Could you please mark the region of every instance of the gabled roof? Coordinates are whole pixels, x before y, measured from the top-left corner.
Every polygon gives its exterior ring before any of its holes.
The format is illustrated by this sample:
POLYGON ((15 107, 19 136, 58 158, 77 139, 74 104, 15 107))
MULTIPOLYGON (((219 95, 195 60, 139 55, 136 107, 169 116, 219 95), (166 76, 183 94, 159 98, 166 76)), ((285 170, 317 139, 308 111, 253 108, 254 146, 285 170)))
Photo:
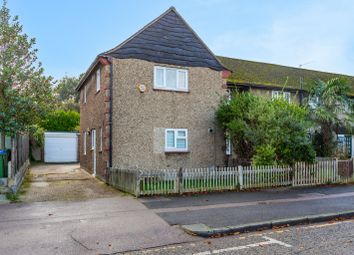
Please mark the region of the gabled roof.
POLYGON ((199 37, 180 15, 173 6, 167 10, 167 11, 151 22, 131 37, 121 44, 102 54, 121 59, 132 58, 145 60, 153 62, 167 64, 183 66, 201 67, 205 67, 220 71, 225 69, 215 56, 199 37))
POLYGON ((300 77, 303 77, 303 89, 308 89, 313 82, 318 79, 326 81, 335 77, 345 77, 352 86, 351 95, 354 95, 354 77, 346 75, 310 70, 307 69, 290 67, 273 64, 257 62, 225 57, 218 56, 218 58, 223 65, 233 72, 232 73, 228 80, 234 83, 245 83, 257 85, 263 85, 271 87, 286 87, 296 89, 300 89, 300 77))

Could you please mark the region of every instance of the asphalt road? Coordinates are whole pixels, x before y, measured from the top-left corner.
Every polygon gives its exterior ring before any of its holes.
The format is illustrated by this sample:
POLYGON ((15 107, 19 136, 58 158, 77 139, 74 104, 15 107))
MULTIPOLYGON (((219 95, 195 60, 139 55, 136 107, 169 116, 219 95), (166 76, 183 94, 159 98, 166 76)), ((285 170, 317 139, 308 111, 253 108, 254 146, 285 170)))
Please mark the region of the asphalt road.
POLYGON ((311 225, 307 225, 263 231, 256 232, 252 233, 240 234, 218 238, 206 239, 199 241, 174 245, 165 246, 151 249, 147 249, 134 252, 124 253, 125 254, 155 254, 177 255, 186 254, 200 255, 219 254, 282 254, 311 254, 350 255, 354 254, 354 220, 349 220, 345 221, 338 221, 311 225))
POLYGON ((152 198, 143 198, 141 201, 171 225, 179 225, 204 224, 213 228, 218 228, 279 219, 293 218, 307 216, 353 210, 354 208, 354 185, 346 185, 344 186, 318 187, 314 188, 310 187, 298 189, 276 189, 264 190, 256 192, 229 192, 209 194, 202 194, 194 196, 180 197, 152 198))

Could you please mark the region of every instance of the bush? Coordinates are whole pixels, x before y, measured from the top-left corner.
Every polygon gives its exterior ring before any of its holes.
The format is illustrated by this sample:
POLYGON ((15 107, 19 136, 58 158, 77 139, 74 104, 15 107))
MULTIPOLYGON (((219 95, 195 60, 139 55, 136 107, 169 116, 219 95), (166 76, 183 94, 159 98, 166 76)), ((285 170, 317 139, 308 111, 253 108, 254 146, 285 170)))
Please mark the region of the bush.
POLYGON ((43 121, 42 126, 46 131, 78 131, 79 129, 80 119, 80 115, 78 112, 70 110, 68 111, 60 110, 56 110, 51 112, 47 115, 45 120, 43 121))
POLYGON ((270 145, 268 144, 264 145, 261 145, 256 148, 256 152, 252 158, 252 164, 255 165, 272 165, 276 163, 276 149, 270 145))
POLYGON ((216 115, 220 127, 228 131, 232 139, 233 147, 235 153, 237 157, 236 162, 239 164, 249 163, 267 165, 276 163, 279 164, 293 164, 297 161, 301 161, 312 162, 316 156, 307 132, 311 123, 307 121, 308 112, 306 108, 288 102, 282 99, 273 100, 263 97, 259 97, 250 93, 235 93, 230 101, 223 100, 219 106, 216 115))

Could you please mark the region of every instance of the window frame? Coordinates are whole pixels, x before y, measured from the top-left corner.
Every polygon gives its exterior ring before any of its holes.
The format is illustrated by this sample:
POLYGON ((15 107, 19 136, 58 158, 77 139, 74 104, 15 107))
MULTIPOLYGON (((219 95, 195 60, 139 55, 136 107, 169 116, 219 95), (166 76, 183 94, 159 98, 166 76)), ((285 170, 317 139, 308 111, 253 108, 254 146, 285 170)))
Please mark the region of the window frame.
POLYGON ((83 140, 84 138, 83 145, 83 155, 86 155, 87 153, 87 133, 85 130, 83 133, 83 140))
POLYGON ((87 102, 87 85, 85 85, 84 88, 83 95, 83 99, 85 105, 87 102))
POLYGON ((229 131, 227 130, 225 134, 226 137, 225 142, 225 153, 227 156, 231 156, 232 154, 232 140, 231 140, 229 131))
POLYGON ((91 150, 94 150, 96 147, 96 131, 95 129, 91 129, 91 150))
POLYGON ((100 91, 101 83, 101 71, 99 67, 96 71, 96 92, 99 92, 100 91))
POLYGON ((169 67, 159 66, 154 66, 153 79, 153 87, 154 89, 163 90, 173 91, 188 92, 189 90, 189 73, 187 69, 169 67), (176 72, 176 88, 172 88, 167 86, 167 70, 172 70, 176 72), (158 84, 157 83, 157 70, 161 69, 163 70, 163 84, 162 86, 158 84), (179 77, 180 73, 184 73, 185 77, 184 81, 185 83, 185 87, 181 88, 179 84, 179 77))
POLYGON ((177 128, 179 129, 173 128, 168 128, 166 129, 165 130, 165 152, 188 152, 188 129, 182 128, 177 128), (174 133, 174 147, 168 147, 167 140, 167 133, 173 131, 174 133), (185 139, 186 145, 186 147, 184 148, 177 148, 177 139, 185 139), (181 131, 185 132, 185 136, 178 136, 178 132, 181 131))
POLYGON ((291 103, 291 92, 287 91, 273 90, 272 91, 272 99, 277 99, 282 98, 289 103, 291 103), (286 96, 286 95, 288 95, 288 100, 286 96))
POLYGON ((103 150, 103 129, 104 128, 100 127, 100 144, 99 151, 102 152, 103 150))

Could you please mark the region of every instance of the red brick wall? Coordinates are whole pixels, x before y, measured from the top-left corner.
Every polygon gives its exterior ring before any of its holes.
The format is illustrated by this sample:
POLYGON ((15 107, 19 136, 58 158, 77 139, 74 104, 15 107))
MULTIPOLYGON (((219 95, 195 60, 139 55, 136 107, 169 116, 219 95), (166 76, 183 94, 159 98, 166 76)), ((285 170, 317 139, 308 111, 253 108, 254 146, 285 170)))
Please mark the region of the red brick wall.
POLYGON ((110 71, 110 64, 105 60, 101 58, 99 65, 91 73, 91 74, 83 85, 80 90, 80 166, 91 174, 93 173, 93 151, 91 148, 91 130, 96 129, 96 173, 98 177, 104 180, 106 179, 106 174, 109 158, 109 93, 110 71), (100 68, 100 90, 96 92, 96 72, 97 68, 100 68), (84 153, 84 132, 87 131, 86 142, 86 156, 84 153), (102 128, 102 152, 100 149, 100 128, 102 128), (85 86, 86 88, 86 103, 84 103, 84 96, 85 86))

